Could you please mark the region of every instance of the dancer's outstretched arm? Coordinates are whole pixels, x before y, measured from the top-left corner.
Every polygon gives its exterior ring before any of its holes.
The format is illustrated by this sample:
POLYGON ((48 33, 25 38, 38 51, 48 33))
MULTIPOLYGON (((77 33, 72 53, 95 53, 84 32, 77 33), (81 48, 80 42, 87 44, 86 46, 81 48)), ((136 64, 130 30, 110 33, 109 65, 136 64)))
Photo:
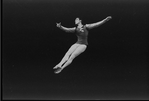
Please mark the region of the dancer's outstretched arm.
POLYGON ((108 17, 104 19, 101 21, 95 23, 89 24, 84 25, 89 29, 91 29, 99 26, 103 24, 113 18, 110 16, 108 16, 108 17))
POLYGON ((71 28, 67 28, 61 25, 61 23, 56 23, 58 28, 59 28, 67 32, 75 32, 76 27, 75 29, 75 27, 71 28))

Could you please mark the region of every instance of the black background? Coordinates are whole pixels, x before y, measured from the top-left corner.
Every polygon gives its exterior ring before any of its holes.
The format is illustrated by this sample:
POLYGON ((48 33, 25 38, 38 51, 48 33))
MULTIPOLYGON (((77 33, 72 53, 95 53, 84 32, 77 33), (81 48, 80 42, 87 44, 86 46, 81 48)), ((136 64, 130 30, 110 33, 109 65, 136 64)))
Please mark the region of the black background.
POLYGON ((3 0, 2 11, 2 75, 3 99, 70 99, 147 99, 147 95, 149 94, 148 75, 148 65, 147 61, 148 47, 148 31, 147 33, 148 25, 148 4, 147 0, 70 0, 3 0), (74 21, 77 16, 81 19, 83 24, 88 24, 103 20, 108 16, 112 16, 112 19, 104 24, 94 29, 89 30, 88 44, 87 50, 75 59, 72 64, 67 67, 59 74, 54 74, 53 67, 58 64, 71 45, 75 43, 77 39, 74 33, 67 33, 57 28, 56 23, 60 21, 64 27, 74 27, 75 25, 74 21))

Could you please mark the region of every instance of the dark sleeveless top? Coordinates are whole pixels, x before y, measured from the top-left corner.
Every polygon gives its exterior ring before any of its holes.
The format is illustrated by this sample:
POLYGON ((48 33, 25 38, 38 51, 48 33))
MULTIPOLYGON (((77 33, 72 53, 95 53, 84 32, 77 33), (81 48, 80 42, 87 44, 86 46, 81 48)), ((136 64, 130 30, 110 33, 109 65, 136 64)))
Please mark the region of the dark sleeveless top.
POLYGON ((76 43, 81 44, 89 45, 88 44, 88 40, 87 42, 88 36, 88 32, 85 26, 84 25, 81 32, 80 28, 76 28, 76 34, 78 39, 76 43))

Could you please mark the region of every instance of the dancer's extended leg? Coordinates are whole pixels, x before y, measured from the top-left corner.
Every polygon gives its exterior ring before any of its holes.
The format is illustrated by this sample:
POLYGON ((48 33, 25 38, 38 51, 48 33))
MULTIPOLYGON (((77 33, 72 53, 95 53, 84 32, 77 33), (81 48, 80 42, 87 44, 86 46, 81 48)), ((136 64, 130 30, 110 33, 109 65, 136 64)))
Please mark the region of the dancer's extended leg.
POLYGON ((80 45, 71 55, 67 62, 61 67, 64 68, 71 64, 75 57, 76 57, 85 51, 86 47, 86 45, 80 45))
POLYGON ((69 49, 62 59, 59 64, 54 67, 54 69, 55 69, 62 66, 69 58, 70 56, 76 49, 79 45, 80 44, 73 44, 69 49))
POLYGON ((73 52, 68 60, 61 68, 61 69, 58 70, 54 73, 60 73, 62 69, 63 69, 72 63, 73 59, 79 55, 83 52, 84 52, 87 46, 85 45, 79 45, 75 51, 73 52))

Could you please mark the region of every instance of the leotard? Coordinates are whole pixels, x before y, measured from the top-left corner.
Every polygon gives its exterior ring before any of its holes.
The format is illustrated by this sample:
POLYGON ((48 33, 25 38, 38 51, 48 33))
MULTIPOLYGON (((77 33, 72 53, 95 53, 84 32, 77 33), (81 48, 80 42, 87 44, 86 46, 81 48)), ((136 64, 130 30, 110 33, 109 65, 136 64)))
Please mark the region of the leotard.
POLYGON ((81 44, 89 45, 88 44, 88 40, 87 42, 88 36, 88 32, 85 26, 82 27, 84 28, 76 28, 76 34, 78 39, 76 43, 81 44))

